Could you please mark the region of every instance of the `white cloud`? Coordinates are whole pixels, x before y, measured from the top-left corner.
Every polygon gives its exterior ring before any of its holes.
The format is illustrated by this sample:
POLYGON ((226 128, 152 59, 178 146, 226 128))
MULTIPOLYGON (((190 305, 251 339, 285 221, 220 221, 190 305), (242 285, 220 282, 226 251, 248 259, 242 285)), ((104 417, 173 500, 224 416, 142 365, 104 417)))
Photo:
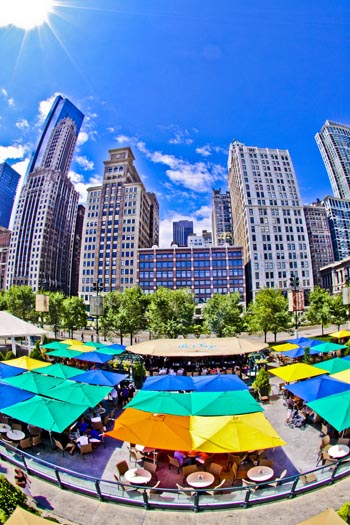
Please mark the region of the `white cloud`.
POLYGON ((90 170, 94 169, 94 165, 93 161, 91 161, 85 156, 76 156, 74 159, 77 163, 80 166, 85 170, 90 170))
POLYGON ((80 131, 78 135, 77 142, 77 147, 81 146, 89 140, 89 135, 88 133, 84 131, 80 131))
POLYGON ((25 119, 21 119, 20 121, 16 122, 16 127, 19 129, 23 130, 29 128, 29 124, 27 120, 25 119))
POLYGON ((9 146, 0 146, 0 162, 4 162, 8 159, 22 159, 24 156, 27 150, 25 146, 21 145, 13 145, 9 146))
POLYGON ((119 144, 123 144, 127 143, 131 144, 136 140, 132 137, 130 137, 126 135, 122 134, 120 134, 115 138, 118 143, 119 144))
POLYGON ((22 177, 26 174, 27 170, 30 160, 30 158, 27 158, 19 162, 12 164, 12 168, 16 170, 22 177))
POLYGON ((185 144, 189 145, 193 143, 193 140, 188 136, 190 135, 188 130, 184 130, 184 131, 177 129, 174 133, 174 137, 169 140, 170 145, 171 144, 185 144))
POLYGON ((212 154, 211 147, 210 145, 204 145, 206 146, 198 147, 197 147, 195 151, 199 154, 205 157, 209 156, 212 154))
POLYGON ((43 124, 44 123, 49 112, 56 97, 60 93, 56 93, 52 95, 52 96, 45 100, 40 101, 39 104, 39 124, 43 124))
POLYGON ((7 90, 5 88, 1 88, 0 92, 2 97, 5 99, 9 107, 14 107, 15 103, 13 98, 9 97, 7 90))
POLYGON ((76 191, 78 191, 80 196, 79 203, 86 204, 87 196, 87 189, 94 186, 98 186, 102 185, 102 178, 98 175, 91 176, 88 181, 85 181, 81 174, 78 173, 71 170, 69 173, 69 178, 73 183, 75 187, 76 191))

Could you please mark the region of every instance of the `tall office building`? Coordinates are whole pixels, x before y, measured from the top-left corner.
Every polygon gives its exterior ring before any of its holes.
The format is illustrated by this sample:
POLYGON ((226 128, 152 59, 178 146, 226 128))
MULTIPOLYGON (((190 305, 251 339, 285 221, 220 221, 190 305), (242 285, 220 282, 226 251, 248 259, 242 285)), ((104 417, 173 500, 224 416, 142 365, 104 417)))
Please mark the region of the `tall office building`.
POLYGON ((1 226, 0 227, 0 291, 5 291, 5 278, 8 258, 8 254, 11 236, 11 232, 7 229, 1 226))
POLYGON ((287 150, 252 147, 246 146, 235 139, 230 146, 228 165, 228 187, 231 197, 231 202, 234 245, 243 246, 248 300, 253 299, 258 291, 264 287, 277 288, 286 293, 290 287, 290 278, 298 275, 301 290, 309 291, 313 284, 312 267, 303 207, 301 202, 297 182, 290 155, 287 150))
POLYGON ((213 241, 213 246, 221 246, 225 244, 232 245, 233 243, 232 222, 230 192, 221 193, 221 189, 213 189, 212 198, 212 219, 213 241))
POLYGON ((14 285, 30 285, 34 291, 40 290, 61 291, 67 295, 70 295, 73 244, 79 196, 69 178, 68 174, 78 135, 84 116, 68 99, 58 96, 54 102, 45 123, 43 132, 32 158, 30 171, 27 176, 18 201, 11 240, 6 278, 7 289, 14 285))
POLYGON ((187 241, 189 235, 193 234, 193 221, 183 220, 178 221, 173 221, 173 243, 180 247, 187 246, 187 241))
POLYGON ((322 201, 324 207, 327 215, 331 236, 334 255, 334 261, 340 261, 350 256, 350 200, 338 199, 327 195, 322 201))
POLYGON ((6 162, 0 163, 0 226, 7 228, 9 227, 12 210, 16 194, 18 183, 20 179, 20 175, 6 162))
POLYGON ((304 212, 311 256, 313 274, 314 286, 318 285, 322 287, 322 280, 320 270, 321 268, 334 262, 334 258, 331 234, 328 221, 326 210, 320 201, 304 206, 304 212))
POLYGON ((84 206, 80 204, 78 207, 74 235, 73 247, 72 260, 71 288, 71 295, 74 296, 78 295, 79 285, 79 277, 80 261, 82 238, 83 226, 85 210, 84 206))
POLYGON ((105 168, 102 186, 89 188, 83 228, 83 238, 79 282, 79 294, 86 302, 93 293, 93 284, 99 282, 105 292, 123 290, 137 285, 136 273, 137 267, 137 249, 142 248, 147 248, 159 243, 159 211, 158 202, 154 194, 147 193, 134 165, 134 156, 130 148, 117 148, 109 151, 110 158, 104 162, 105 168))
POLYGON ((350 200, 350 126, 327 120, 320 132, 315 135, 315 138, 324 162, 330 181, 333 193, 336 198, 350 200))

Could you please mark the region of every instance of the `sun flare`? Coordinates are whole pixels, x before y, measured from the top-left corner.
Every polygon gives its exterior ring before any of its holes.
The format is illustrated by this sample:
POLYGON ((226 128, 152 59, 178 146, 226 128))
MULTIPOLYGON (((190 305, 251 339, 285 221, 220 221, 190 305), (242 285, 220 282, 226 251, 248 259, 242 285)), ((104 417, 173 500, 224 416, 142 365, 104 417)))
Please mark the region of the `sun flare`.
POLYGON ((49 14, 53 12, 53 0, 0 0, 0 26, 14 26, 23 29, 27 31, 44 24, 49 22, 48 21, 49 14))

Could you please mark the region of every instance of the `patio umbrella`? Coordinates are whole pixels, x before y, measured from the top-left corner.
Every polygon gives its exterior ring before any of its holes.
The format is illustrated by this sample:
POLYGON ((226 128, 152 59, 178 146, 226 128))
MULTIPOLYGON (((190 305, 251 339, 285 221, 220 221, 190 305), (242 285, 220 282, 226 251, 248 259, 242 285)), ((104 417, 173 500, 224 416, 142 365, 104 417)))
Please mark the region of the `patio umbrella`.
POLYGON ((60 342, 69 346, 76 345, 82 345, 83 347, 84 343, 81 341, 76 340, 72 339, 67 339, 63 341, 60 342))
POLYGON ((37 369, 34 369, 33 372, 38 373, 44 374, 58 378, 69 379, 85 373, 84 371, 77 368, 65 365, 61 363, 55 363, 49 367, 37 369))
POLYGON ((280 352, 285 353, 283 352, 287 351, 299 348, 298 347, 298 345, 293 343, 284 343, 286 344, 281 344, 274 346, 270 347, 276 352, 280 352))
MULTIPOLYGON (((292 350, 287 351, 282 354, 293 359, 297 358, 302 357, 305 355, 305 349, 306 347, 299 346, 299 347, 292 350)), ((318 353, 317 346, 313 348, 310 347, 310 355, 316 354, 318 353)))
POLYGON ((112 356, 95 351, 90 351, 85 353, 82 353, 75 359, 95 363, 102 364, 106 363, 112 359, 112 356))
POLYGON ((126 408, 135 408, 139 410, 155 413, 169 414, 185 416, 195 415, 206 416, 213 416, 228 415, 248 413, 263 411, 262 407, 252 396, 247 390, 242 390, 226 392, 194 392, 188 393, 166 392, 144 391, 140 390, 136 395, 126 406, 126 408))
POLYGON ((49 396, 55 399, 80 405, 86 405, 89 407, 94 407, 106 397, 111 390, 111 387, 92 385, 84 383, 80 383, 70 380, 66 380, 65 382, 51 389, 49 393, 49 396))
POLYGON ((167 375, 160 375, 156 376, 148 377, 142 386, 142 390, 181 391, 195 390, 195 385, 192 377, 185 376, 167 375))
POLYGON ((63 348, 66 348, 70 345, 61 342, 59 341, 53 341, 55 342, 48 343, 44 345, 40 345, 42 349, 43 348, 44 348, 48 350, 59 350, 63 348))
POLYGON ((287 389, 295 395, 307 402, 311 401, 348 390, 349 386, 335 378, 323 375, 292 384, 285 387, 287 389))
POLYGON ((350 384, 350 369, 346 369, 346 370, 341 371, 331 375, 331 377, 335 379, 344 383, 350 384))
POLYGON ((329 508, 324 511, 308 519, 298 523, 297 525, 344 525, 344 521, 333 508, 329 508))
POLYGON ((90 347, 97 349, 100 348, 105 348, 109 346, 102 343, 93 341, 90 341, 83 344, 85 345, 83 346, 90 347))
POLYGON ((90 405, 82 405, 58 401, 55 399, 51 399, 35 394, 32 398, 2 409, 3 413, 18 420, 34 426, 50 431, 61 433, 87 410, 90 405))
POLYGON ((350 390, 341 393, 326 397, 307 403, 308 406, 317 413, 320 417, 324 419, 339 432, 340 432, 350 427, 350 390))
POLYGON ((103 346, 105 347, 97 348, 95 351, 98 353, 102 353, 106 355, 115 356, 122 354, 124 351, 125 350, 118 349, 111 346, 103 346))
POLYGON ((25 372, 25 369, 23 368, 16 367, 10 366, 4 363, 0 362, 0 380, 4 378, 9 377, 15 376, 25 372))
POLYGON ((6 361, 7 364, 14 367, 18 367, 23 369, 30 370, 37 368, 51 366, 51 364, 49 363, 34 359, 27 356, 24 356, 17 358, 6 361))
POLYGON ((5 384, 0 384, 0 410, 2 409, 31 398, 34 394, 12 386, 5 384))
POLYGON ((156 339, 147 341, 127 347, 127 350, 133 353, 143 355, 188 357, 198 357, 232 355, 243 354, 260 351, 269 345, 252 339, 233 337, 227 338, 184 339, 156 339))
POLYGON ((214 374, 212 375, 193 377, 193 381, 195 386, 194 390, 200 392, 222 392, 236 390, 247 390, 248 386, 235 374, 222 375, 220 374, 214 374))
POLYGON ((48 351, 46 355, 54 357, 59 357, 63 359, 74 359, 81 355, 83 353, 82 352, 74 350, 72 350, 67 347, 66 348, 62 348, 57 350, 54 350, 49 352, 48 351))
MULTIPOLYGON (((117 350, 121 353, 126 351, 126 346, 121 344, 115 343, 111 345, 109 345, 109 349, 117 350)), ((119 355, 119 352, 118 353, 119 355)))
POLYGON ((49 390, 58 385, 62 383, 62 379, 55 377, 48 376, 43 374, 38 374, 34 372, 29 371, 20 375, 6 378, 3 382, 10 385, 33 393, 47 395, 51 397, 48 393, 49 390))
POLYGON ((344 345, 342 345, 331 342, 324 342, 316 347, 318 352, 320 353, 324 353, 333 352, 346 348, 348 348, 344 345))
POLYGON ((329 334, 332 337, 337 339, 341 339, 350 337, 350 331, 344 330, 343 330, 329 334))
POLYGON ((326 370, 319 370, 314 366, 303 363, 297 363, 278 368, 269 370, 270 373, 280 378, 286 382, 292 382, 312 377, 326 373, 326 370))
POLYGON ((288 343, 295 344, 299 346, 302 345, 309 345, 313 342, 322 343, 322 341, 317 340, 310 338, 302 337, 298 337, 300 338, 295 338, 288 340, 287 339, 288 343))
POLYGON ((339 358, 337 357, 332 359, 323 361, 319 363, 313 365, 314 367, 325 371, 331 373, 329 374, 334 374, 340 372, 344 370, 350 369, 350 362, 343 358, 339 358))
POLYGON ((79 371, 83 372, 78 375, 70 378, 78 382, 86 383, 94 385, 108 386, 112 387, 118 384, 127 377, 127 375, 111 372, 103 370, 91 370, 87 371, 79 371))

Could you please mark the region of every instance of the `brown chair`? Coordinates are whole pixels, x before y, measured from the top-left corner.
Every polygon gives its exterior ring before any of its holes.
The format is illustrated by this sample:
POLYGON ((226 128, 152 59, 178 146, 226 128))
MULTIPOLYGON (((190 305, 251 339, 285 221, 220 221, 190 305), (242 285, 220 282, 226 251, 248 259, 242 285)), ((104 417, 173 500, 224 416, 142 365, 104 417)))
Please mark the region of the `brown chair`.
POLYGON ((273 482, 269 483, 268 482, 268 486, 270 486, 275 488, 279 485, 281 484, 281 480, 286 477, 287 473, 287 469, 283 470, 279 478, 276 478, 273 482))
POLYGON ((20 423, 12 423, 11 426, 13 430, 18 430, 22 431, 22 424, 20 423))
POLYGON ((188 466, 183 466, 182 470, 183 472, 183 477, 184 481, 186 480, 187 476, 191 474, 192 473, 197 471, 197 465, 186 465, 188 466))
POLYGON ((122 461, 117 463, 116 465, 117 471, 118 469, 119 476, 124 476, 125 474, 129 469, 128 463, 124 460, 122 461))
POLYGON ((258 466, 264 466, 272 468, 273 464, 273 460, 261 459, 258 464, 260 465, 258 466))
POLYGON ((321 434, 323 434, 323 437, 328 435, 328 426, 323 423, 321 423, 321 434))
POLYGON ((175 458, 169 455, 166 456, 168 456, 169 464, 169 470, 173 467, 177 468, 178 474, 179 474, 181 467, 181 466, 178 460, 175 458))
POLYGON ((91 443, 87 443, 89 444, 80 445, 79 449, 81 457, 84 459, 85 454, 91 453, 92 455, 93 456, 94 456, 93 452, 93 448, 91 443))
POLYGON ((338 445, 342 444, 344 445, 349 446, 350 441, 349 438, 339 438, 337 442, 338 445))
POLYGON ((138 463, 142 462, 144 460, 144 456, 143 455, 140 451, 135 448, 128 447, 129 451, 129 459, 130 461, 133 460, 135 464, 138 463))
POLYGON ((41 443, 42 445, 41 439, 41 435, 36 435, 32 437, 31 442, 32 440, 32 445, 34 448, 40 445, 41 443))
POLYGON ((181 486, 180 484, 176 483, 176 484, 178 491, 178 497, 180 494, 190 499, 194 496, 195 492, 190 490, 186 487, 181 486))
POLYGON ((97 421, 99 422, 92 422, 92 428, 97 430, 106 431, 106 429, 102 421, 97 421))
POLYGON ((32 441, 30 437, 28 437, 21 440, 20 439, 19 445, 22 450, 29 448, 32 448, 32 441))
POLYGON ((28 425, 28 428, 30 436, 36 436, 41 435, 41 428, 32 425, 28 425))
POLYGON ((69 443, 64 447, 61 442, 57 440, 54 438, 52 438, 55 445, 57 449, 61 451, 63 456, 65 456, 64 455, 65 450, 76 447, 75 446, 75 444, 71 443, 69 443))
POLYGON ((203 465, 204 470, 206 470, 207 471, 209 467, 213 460, 214 456, 214 454, 212 454, 206 458, 203 465))
POLYGON ((137 490, 135 487, 127 485, 124 485, 116 474, 114 474, 114 477, 115 479, 118 483, 124 494, 125 491, 126 493, 137 492, 137 490))
POLYGON ((258 487, 257 487, 256 483, 248 481, 249 480, 243 479, 242 480, 242 486, 248 488, 252 491, 254 492, 256 491, 258 487))
POLYGON ((223 469, 222 465, 212 462, 209 467, 208 469, 208 473, 209 472, 215 476, 215 478, 221 479, 221 473, 223 469))
POLYGON ((143 468, 149 472, 155 477, 156 481, 158 481, 157 472, 158 465, 154 463, 146 462, 145 462, 143 468))
POLYGON ((159 487, 160 481, 157 481, 153 486, 146 488, 145 492, 149 498, 150 496, 155 494, 159 494, 162 492, 158 490, 155 490, 159 487))
POLYGON ((233 474, 233 482, 237 479, 245 479, 247 475, 247 470, 245 469, 240 470, 239 466, 237 463, 233 463, 231 470, 233 474))
POLYGON ((300 478, 301 481, 303 485, 306 485, 317 481, 318 478, 317 477, 314 473, 310 473, 310 474, 301 475, 300 478))
POLYGON ((320 450, 323 451, 327 451, 331 446, 330 441, 330 437, 331 436, 327 435, 323 437, 322 437, 320 445, 320 450))
POLYGON ((220 488, 222 488, 226 481, 226 479, 222 479, 220 483, 213 487, 211 491, 207 493, 214 497, 219 494, 222 494, 222 491, 219 491, 220 488))
POLYGON ((225 470, 229 471, 232 467, 232 466, 235 462, 238 466, 241 462, 241 457, 230 453, 228 453, 227 457, 227 461, 225 470))

